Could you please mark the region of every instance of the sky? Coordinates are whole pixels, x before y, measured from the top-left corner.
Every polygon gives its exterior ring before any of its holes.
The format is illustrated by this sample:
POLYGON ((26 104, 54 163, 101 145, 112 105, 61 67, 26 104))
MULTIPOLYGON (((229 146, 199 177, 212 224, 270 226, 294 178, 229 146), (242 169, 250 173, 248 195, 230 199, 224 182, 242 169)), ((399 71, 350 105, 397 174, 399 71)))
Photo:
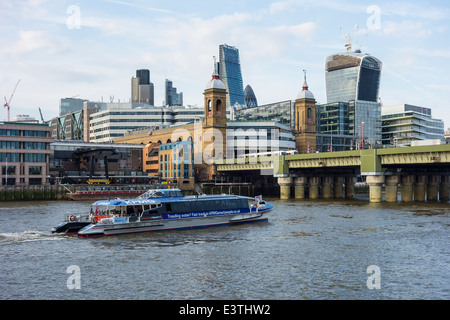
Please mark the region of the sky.
MULTIPOLYGON (((185 105, 203 106, 203 91, 213 72, 213 56, 219 56, 219 44, 235 46, 239 51, 244 86, 251 85, 260 105, 295 99, 303 84, 303 69, 307 72, 308 84, 318 103, 326 103, 325 78, 325 58, 331 54, 345 52, 346 37, 351 37, 353 48, 377 57, 383 64, 379 96, 384 106, 404 103, 432 108, 432 117, 444 120, 445 129, 450 127, 450 112, 448 95, 450 88, 450 5, 448 1, 368 1, 326 0, 248 1, 243 0, 213 1, 76 0, 71 1, 35 0, 0 0, 0 98, 9 100, 16 84, 17 88, 11 100, 11 118, 25 114, 40 120, 39 107, 45 120, 58 116, 60 99, 70 97, 99 101, 129 102, 131 95, 131 80, 137 69, 150 69, 150 79, 155 88, 155 105, 160 106, 164 99, 164 82, 166 78, 172 81, 178 92, 183 92, 185 105)), ((7 120, 7 109, 3 106, 0 110, 0 121, 7 120)))

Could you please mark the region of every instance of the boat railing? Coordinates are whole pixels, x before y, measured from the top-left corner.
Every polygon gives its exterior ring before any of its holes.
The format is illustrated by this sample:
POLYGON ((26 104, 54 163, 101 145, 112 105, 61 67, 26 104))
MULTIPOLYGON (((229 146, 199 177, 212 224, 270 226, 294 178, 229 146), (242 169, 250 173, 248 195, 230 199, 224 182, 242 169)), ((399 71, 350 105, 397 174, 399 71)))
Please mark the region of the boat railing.
POLYGON ((66 222, 67 221, 74 222, 89 222, 90 220, 90 215, 88 214, 79 214, 67 213, 65 217, 66 222))
POLYGON ((147 191, 139 196, 138 195, 138 199, 144 199, 152 197, 162 197, 163 195, 160 191, 156 190, 149 190, 147 191))

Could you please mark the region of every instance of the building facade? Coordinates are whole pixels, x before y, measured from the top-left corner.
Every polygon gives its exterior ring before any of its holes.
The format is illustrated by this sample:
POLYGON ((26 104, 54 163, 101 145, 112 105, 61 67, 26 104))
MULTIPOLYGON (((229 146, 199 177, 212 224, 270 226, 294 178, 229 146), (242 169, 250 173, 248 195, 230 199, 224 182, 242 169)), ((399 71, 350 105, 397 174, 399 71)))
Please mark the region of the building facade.
POLYGON ((167 79, 165 81, 165 100, 164 105, 169 106, 182 106, 183 104, 183 94, 182 92, 178 93, 177 88, 173 87, 173 82, 167 79))
POLYGON ((84 105, 84 102, 89 101, 85 99, 67 98, 62 98, 64 99, 60 99, 59 114, 59 116, 63 116, 70 113, 78 112, 82 110, 84 105))
POLYGON ((317 147, 317 151, 321 152, 351 150, 358 149, 357 144, 358 142, 354 134, 354 104, 351 102, 337 102, 333 103, 316 105, 317 138, 316 143, 317 147))
POLYGON ((136 77, 132 77, 131 82, 131 101, 137 103, 141 103, 150 105, 154 106, 154 85, 150 81, 150 71, 147 69, 136 70, 136 77))
POLYGON ((245 104, 247 108, 251 108, 256 107, 258 106, 257 99, 253 90, 251 86, 249 85, 247 85, 244 90, 245 100, 245 104))
POLYGON ((1 173, 0 185, 16 185, 20 186, 27 185, 45 185, 49 183, 49 169, 50 157, 53 152, 49 146, 54 140, 51 136, 51 128, 46 124, 27 123, 15 122, 2 122, 0 125, 0 151, 1 173))
MULTIPOLYGON (((146 105, 130 103, 108 103, 105 109, 89 115, 89 141, 110 143, 114 141, 120 143, 122 136, 126 142, 130 133, 142 130, 148 132, 154 131, 154 129, 162 129, 174 125, 183 125, 197 121, 202 121, 204 116, 204 112, 203 108, 167 107, 155 107, 146 105)), ((149 142, 145 140, 145 145, 149 142)))
POLYGON ((261 153, 279 151, 296 150, 295 137, 292 130, 289 126, 284 125, 277 122, 269 121, 260 121, 256 122, 252 121, 227 121, 227 150, 226 159, 240 158, 248 154, 261 153))
POLYGON ((295 107, 294 102, 290 100, 283 101, 254 107, 244 108, 239 109, 237 108, 231 108, 231 119, 234 121, 262 121, 277 122, 284 125, 294 128, 295 122, 295 107))
POLYGON ((219 46, 219 78, 224 84, 227 91, 226 106, 228 110, 236 104, 243 105, 245 104, 245 98, 239 54, 239 50, 235 47, 224 44, 219 46))
POLYGON ((358 101, 356 100, 378 102, 379 94, 380 81, 382 65, 381 61, 371 55, 358 52, 351 52, 349 51, 345 53, 334 54, 327 57, 325 63, 325 72, 327 103, 338 102, 342 101, 346 102, 351 100, 358 101))
POLYGON ((442 120, 432 118, 431 112, 430 108, 423 107, 406 104, 398 104, 400 105, 386 106, 382 108, 382 119, 383 123, 382 130, 382 140, 383 146, 392 146, 396 147, 405 146, 410 146, 414 141, 433 140, 440 140, 444 141, 444 124, 442 120))
POLYGON ((152 182, 159 182, 160 178, 159 161, 159 151, 160 143, 149 143, 144 147, 142 152, 143 166, 143 171, 147 173, 152 180, 152 182))
POLYGON ((379 101, 379 92, 382 64, 380 60, 370 55, 356 51, 353 52, 349 49, 346 53, 334 54, 327 57, 325 63, 325 74, 327 103, 342 102, 348 102, 353 101, 355 108, 355 134, 361 143, 361 147, 366 146, 377 146, 381 145, 381 104, 379 101))
POLYGON ((188 141, 180 141, 169 144, 166 144, 159 146, 159 173, 160 181, 164 182, 182 189, 194 189, 195 178, 194 177, 194 151, 192 142, 188 141))
POLYGON ((316 114, 316 101, 313 94, 309 89, 306 79, 306 71, 304 77, 304 81, 301 92, 299 93, 295 102, 295 128, 294 126, 296 150, 300 153, 313 153, 317 151, 316 141, 317 137, 316 114))
POLYGON ((50 160, 50 174, 53 179, 62 183, 85 184, 89 178, 93 177, 104 178, 109 178, 112 183, 146 183, 150 182, 150 178, 147 173, 143 170, 143 153, 144 145, 95 143, 89 143, 77 141, 54 141, 50 146, 52 153, 50 160))

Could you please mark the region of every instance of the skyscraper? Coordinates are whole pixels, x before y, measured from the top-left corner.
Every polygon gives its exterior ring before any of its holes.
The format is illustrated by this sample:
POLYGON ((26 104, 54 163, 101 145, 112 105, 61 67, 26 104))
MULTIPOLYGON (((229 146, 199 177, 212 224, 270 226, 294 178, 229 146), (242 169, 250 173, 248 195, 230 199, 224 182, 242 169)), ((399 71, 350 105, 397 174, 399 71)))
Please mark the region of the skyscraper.
POLYGON ((177 88, 173 87, 173 82, 167 79, 165 81, 165 105, 172 106, 182 106, 183 104, 183 92, 177 93, 177 88))
POLYGON ((379 87, 382 64, 380 60, 370 55, 357 51, 331 55, 326 58, 325 68, 327 103, 355 100, 378 102, 379 87))
POLYGON ((245 103, 247 108, 257 107, 258 105, 256 97, 252 88, 249 84, 245 88, 244 92, 245 94, 245 103))
POLYGON ((239 55, 239 51, 237 48, 224 44, 219 46, 219 77, 225 85, 227 92, 226 106, 228 110, 232 106, 233 106, 237 103, 241 105, 245 105, 245 98, 240 62, 239 55))
POLYGON ((334 54, 327 57, 325 63, 325 71, 327 103, 342 102, 348 102, 353 101, 355 108, 355 135, 361 143, 372 145, 381 144, 381 105, 379 102, 379 94, 380 80, 382 65, 381 61, 371 55, 363 53, 359 50, 351 51, 351 45, 347 45, 348 50, 344 53, 334 54))
POLYGON ((147 69, 141 69, 136 71, 136 77, 132 77, 131 82, 131 94, 132 102, 149 104, 150 105, 154 105, 154 85, 150 81, 150 71, 147 69))

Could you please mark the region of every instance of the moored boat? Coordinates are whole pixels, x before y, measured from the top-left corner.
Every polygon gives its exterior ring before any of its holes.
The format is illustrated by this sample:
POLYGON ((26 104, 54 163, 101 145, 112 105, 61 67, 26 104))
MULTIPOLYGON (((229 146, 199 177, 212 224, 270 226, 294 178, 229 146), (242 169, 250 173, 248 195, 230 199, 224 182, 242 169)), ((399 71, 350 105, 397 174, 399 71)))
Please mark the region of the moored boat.
POLYGON ((234 195, 216 195, 184 196, 179 189, 163 189, 161 190, 150 190, 136 199, 125 199, 103 200, 95 202, 92 206, 97 213, 101 213, 105 217, 96 222, 85 226, 78 232, 78 236, 83 238, 137 233, 154 231, 177 230, 197 228, 203 228, 261 221, 268 221, 266 214, 275 207, 259 197, 254 198, 234 195))
POLYGON ((132 198, 137 197, 141 195, 147 191, 146 189, 138 188, 131 188, 127 186, 125 187, 104 187, 99 190, 80 190, 66 193, 66 197, 71 200, 99 200, 109 198, 132 198))

